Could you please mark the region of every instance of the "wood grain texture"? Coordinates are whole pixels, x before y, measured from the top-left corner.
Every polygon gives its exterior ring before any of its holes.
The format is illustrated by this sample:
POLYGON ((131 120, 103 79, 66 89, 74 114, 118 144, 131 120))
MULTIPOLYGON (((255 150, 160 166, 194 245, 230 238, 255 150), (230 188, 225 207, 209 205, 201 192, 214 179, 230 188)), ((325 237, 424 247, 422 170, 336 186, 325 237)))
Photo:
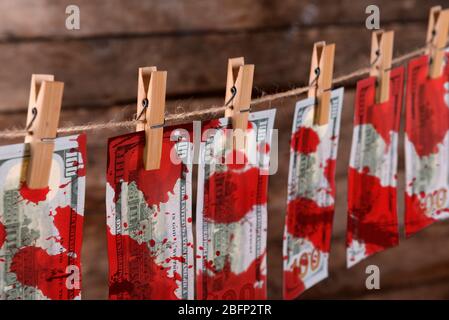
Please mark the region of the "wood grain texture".
MULTIPOLYGON (((95 105, 111 105, 135 100, 137 83, 136 74, 138 67, 145 65, 155 65, 159 69, 168 71, 167 92, 169 96, 179 95, 188 96, 207 93, 219 93, 224 96, 226 81, 226 64, 229 57, 244 56, 246 63, 255 64, 254 86, 261 90, 254 92, 253 97, 259 96, 264 91, 271 92, 292 87, 296 85, 304 85, 307 81, 313 44, 318 40, 336 43, 334 75, 340 75, 368 65, 369 61, 371 32, 359 26, 355 27, 299 29, 284 31, 275 31, 218 35, 197 35, 178 38, 174 37, 61 41, 49 43, 45 42, 0 43, 0 61, 4 61, 0 76, 0 110, 16 110, 24 107, 28 90, 28 80, 31 73, 48 73, 55 74, 56 79, 65 83, 63 107, 95 105)), ((396 31, 395 54, 404 53, 422 46, 425 42, 425 25, 412 23, 405 26, 395 24, 388 26, 396 31)))
POLYGON ((288 27, 306 27, 312 25, 325 25, 356 24, 363 28, 367 15, 364 10, 368 5, 375 4, 380 6, 382 22, 426 21, 429 7, 442 3, 436 0, 421 1, 417 0, 392 1, 386 0, 341 0, 337 2, 333 0, 286 0, 278 1, 256 0, 222 0, 218 1, 188 0, 181 1, 175 0, 76 0, 1 0, 0 5, 0 40, 8 41, 34 38, 41 39, 51 39, 57 37, 99 37, 170 33, 182 36, 194 32, 219 32, 238 31, 244 29, 264 29, 288 27), (71 4, 79 5, 81 16, 81 30, 71 31, 65 28, 65 8, 71 4))

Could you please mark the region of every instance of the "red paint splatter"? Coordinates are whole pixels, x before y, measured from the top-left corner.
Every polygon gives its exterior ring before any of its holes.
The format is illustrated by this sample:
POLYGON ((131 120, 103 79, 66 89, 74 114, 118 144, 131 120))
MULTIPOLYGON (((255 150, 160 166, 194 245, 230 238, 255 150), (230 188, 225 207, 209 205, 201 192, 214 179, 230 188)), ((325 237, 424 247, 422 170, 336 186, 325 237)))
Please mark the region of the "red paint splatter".
POLYGON ((328 181, 330 190, 328 190, 328 194, 330 194, 334 199, 336 193, 335 180, 336 164, 336 160, 334 159, 327 159, 326 161, 326 165, 324 169, 324 175, 328 181))
POLYGON ((231 223, 240 221, 255 205, 261 205, 267 202, 268 175, 260 175, 260 169, 255 167, 241 172, 235 172, 229 169, 224 172, 216 172, 209 177, 205 182, 205 187, 206 199, 203 213, 206 219, 219 223, 231 223))
POLYGON ((376 77, 370 77, 357 82, 356 105, 354 115, 354 125, 371 124, 388 146, 391 142, 390 135, 391 131, 398 131, 399 126, 402 101, 404 70, 403 66, 392 70, 390 77, 390 97, 388 101, 379 104, 375 102, 376 92, 376 77))
POLYGON ((406 207, 405 216, 405 232, 407 238, 419 231, 437 221, 426 215, 426 208, 421 199, 425 194, 421 196, 415 194, 410 196, 406 191, 405 193, 405 203, 406 207))
POLYGON ((60 185, 59 188, 62 189, 66 187, 70 184, 71 184, 72 180, 68 181, 67 183, 63 184, 60 185))
POLYGON ((87 144, 86 139, 87 141, 87 135, 85 134, 79 134, 77 138, 79 152, 81 153, 83 164, 82 168, 78 168, 77 172, 77 176, 79 177, 84 176, 86 175, 87 159, 87 153, 86 148, 87 144))
MULTIPOLYGON (((214 133, 212 131, 206 135, 205 136, 206 131, 211 129, 215 129, 217 132, 222 131, 223 136, 232 136, 232 130, 231 124, 230 120, 226 126, 222 125, 220 119, 213 119, 208 121, 202 122, 201 132, 202 136, 202 141, 204 141, 209 137, 211 133, 214 133)), ((248 131, 252 131, 253 127, 253 126, 252 122, 248 121, 247 127, 248 131)))
POLYGON ((266 276, 261 273, 260 267, 264 255, 263 255, 256 259, 255 259, 247 269, 241 273, 237 274, 233 272, 228 257, 226 260, 223 269, 219 271, 215 271, 212 265, 208 266, 209 272, 205 273, 199 272, 197 278, 197 291, 198 299, 205 300, 259 300, 266 299, 266 276), (256 286, 257 282, 261 283, 260 287, 256 286))
MULTIPOLYGON (((53 300, 59 300, 72 299, 78 295, 80 291, 79 289, 67 289, 66 283, 67 277, 71 275, 65 271, 67 266, 73 264, 73 259, 65 252, 55 255, 49 255, 44 249, 31 246, 22 248, 14 255, 10 268, 11 272, 15 273, 18 281, 24 285, 37 288, 47 297, 53 300)), ((75 261, 79 265, 79 261, 75 261)))
POLYGON ((2 247, 4 242, 6 238, 6 231, 4 226, 0 221, 0 248, 2 247))
POLYGON ((169 269, 156 263, 154 255, 150 252, 146 243, 139 244, 138 242, 126 235, 111 235, 108 229, 108 240, 109 262, 110 267, 109 274, 109 298, 113 300, 143 300, 178 300, 175 292, 178 287, 177 281, 181 281, 181 276, 175 272, 172 278, 168 273, 169 269), (117 256, 119 247, 121 251, 121 256, 117 256))
POLYGON ((316 202, 310 199, 300 197, 288 203, 287 226, 287 232, 297 238, 305 238, 312 242, 315 248, 324 252, 329 252, 330 248, 330 239, 331 235, 334 209, 334 206, 322 207, 318 206, 316 202))
MULTIPOLYGON (((202 129, 201 127, 202 133, 203 136, 205 132, 210 129, 214 129, 218 130, 222 128, 221 124, 219 119, 211 119, 213 120, 206 121, 202 123, 202 129)), ((204 138, 206 137, 201 137, 204 138)), ((201 140, 204 141, 206 140, 201 140)))
POLYGON ((232 152, 227 153, 225 160, 225 163, 230 170, 235 170, 244 169, 248 162, 248 159, 245 153, 236 150, 232 150, 232 152))
POLYGON ((318 134, 311 128, 304 127, 300 127, 293 135, 291 139, 291 148, 295 151, 306 155, 312 153, 316 152, 320 141, 318 134))
MULTIPOLYGON (((446 64, 442 76, 435 79, 428 78, 428 56, 424 55, 409 62, 407 85, 406 118, 406 133, 408 138, 414 146, 419 157, 422 157, 437 153, 441 147, 441 144, 449 129, 449 106, 444 102, 444 97, 447 93, 444 87, 444 83, 449 81, 449 64, 446 64)), ((405 203, 406 207, 405 218, 405 226, 406 236, 409 237, 435 221, 427 210, 425 202, 422 198, 433 197, 429 190, 433 186, 427 186, 430 187, 419 195, 413 195, 405 194, 405 203)), ((411 175, 416 177, 412 181, 408 181, 408 186, 412 186, 419 176, 419 172, 411 172, 411 175)), ((447 212, 449 208, 443 207, 437 211, 431 212, 435 215, 440 213, 447 212)), ((440 165, 448 166, 448 163, 440 163, 440 165)), ((413 156, 407 153, 407 157, 413 156)), ((443 149, 442 153, 447 153, 443 149)), ((449 54, 445 55, 449 58, 449 54)))
POLYGON ((409 61, 407 85, 406 112, 406 133, 408 138, 413 144, 417 153, 420 157, 427 156, 438 152, 439 145, 443 140, 449 129, 449 106, 445 103, 444 98, 445 94, 444 83, 449 81, 449 64, 447 64, 441 77, 434 79, 428 78, 428 56, 425 55, 409 61))
POLYGON ((160 168, 156 170, 146 170, 143 166, 143 158, 145 143, 145 136, 143 132, 139 132, 121 136, 110 139, 109 144, 109 153, 108 162, 107 181, 115 190, 115 197, 114 201, 116 201, 120 195, 121 186, 121 180, 129 183, 135 182, 138 188, 143 194, 148 206, 158 206, 162 203, 166 203, 169 199, 169 193, 173 194, 175 185, 178 180, 186 170, 186 166, 180 163, 179 159, 172 161, 170 157, 171 150, 175 145, 177 141, 170 141, 170 134, 172 129, 164 132, 160 168), (120 160, 116 159, 120 156, 120 160))
POLYGON ((260 152, 267 154, 270 152, 270 145, 268 143, 264 142, 260 143, 257 147, 257 151, 260 152))
MULTIPOLYGON (((149 206, 155 205, 159 206, 160 203, 166 203, 169 199, 169 193, 174 193, 173 191, 176 183, 181 176, 183 168, 182 164, 174 164, 170 161, 161 161, 161 165, 159 170, 152 170, 148 171, 143 169, 139 170, 138 175, 135 181, 140 191, 142 191, 146 201, 149 206)), ((169 159, 167 155, 163 151, 162 159, 169 159)))
POLYGON ((22 198, 28 202, 26 203, 32 203, 37 204, 42 201, 45 201, 48 193, 50 191, 49 187, 44 188, 40 189, 32 189, 28 188, 26 182, 22 182, 20 187, 19 192, 22 198))
POLYGON ((171 260, 180 261, 178 262, 184 263, 186 261, 184 257, 182 256, 173 256, 175 257, 171 257, 171 260))
POLYGON ((291 300, 297 298, 300 294, 304 292, 305 288, 305 286, 302 280, 301 276, 300 267, 296 266, 295 266, 292 271, 284 271, 284 278, 283 295, 284 299, 291 300))
POLYGON ((82 238, 82 232, 84 216, 80 215, 73 209, 69 205, 64 207, 57 207, 55 211, 57 212, 54 216, 54 224, 58 230, 59 234, 59 242, 64 248, 70 252, 75 252, 77 256, 81 254, 82 238), (71 241, 74 237, 75 242, 71 241), (72 244, 75 247, 71 247, 72 244))
POLYGON ((396 201, 396 188, 389 186, 381 186, 379 178, 368 174, 370 169, 366 168, 361 173, 350 167, 348 177, 348 218, 347 247, 351 244, 352 240, 356 240, 365 244, 366 257, 375 253, 397 245, 399 241, 396 201))

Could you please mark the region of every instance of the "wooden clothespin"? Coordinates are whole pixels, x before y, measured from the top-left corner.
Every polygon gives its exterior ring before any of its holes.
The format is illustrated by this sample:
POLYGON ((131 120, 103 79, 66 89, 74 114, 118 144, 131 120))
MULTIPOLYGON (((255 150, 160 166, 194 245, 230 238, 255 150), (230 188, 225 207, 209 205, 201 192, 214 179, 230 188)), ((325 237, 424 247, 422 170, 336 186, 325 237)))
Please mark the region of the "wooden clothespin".
POLYGON ((426 52, 429 56, 429 74, 430 78, 437 78, 442 75, 443 67, 443 59, 445 54, 444 49, 446 42, 448 38, 449 26, 449 9, 442 10, 442 6, 435 6, 431 8, 430 12, 427 35, 427 48, 426 52))
POLYGON ((226 107, 225 116, 232 118, 232 127, 234 131, 234 145, 236 150, 245 150, 246 145, 245 134, 248 124, 248 118, 250 110, 254 71, 254 64, 245 64, 243 56, 236 58, 232 58, 228 60, 227 82, 226 88, 225 103, 226 107))
POLYGON ((157 71, 157 67, 153 66, 148 67, 140 67, 138 70, 138 81, 137 104, 137 118, 138 122, 136 126, 136 131, 141 131, 145 129, 146 114, 145 110, 148 106, 148 100, 147 95, 152 72, 157 71))
POLYGON ((332 82, 334 62, 335 44, 327 44, 323 41, 314 44, 312 58, 309 81, 311 87, 308 92, 308 97, 315 97, 316 101, 314 116, 314 123, 320 125, 328 123, 329 113, 332 82))
POLYGON ((371 59, 370 76, 374 76, 377 80, 376 97, 376 103, 383 103, 389 100, 389 93, 390 77, 393 51, 394 31, 387 31, 379 30, 372 33, 371 50, 371 59))
POLYGON ((167 71, 157 71, 157 67, 144 67, 139 69, 138 74, 138 89, 137 114, 138 120, 143 120, 137 124, 136 129, 138 131, 145 130, 146 142, 143 161, 145 170, 155 170, 160 168, 162 148, 163 130, 165 115, 166 83, 167 75, 167 71))
POLYGON ((61 82, 56 82, 53 75, 33 74, 31 81, 31 87, 29 99, 25 143, 29 143, 30 147, 30 158, 27 171, 26 182, 29 189, 40 189, 48 187, 50 173, 54 147, 54 139, 56 136, 62 101, 64 84, 61 82))

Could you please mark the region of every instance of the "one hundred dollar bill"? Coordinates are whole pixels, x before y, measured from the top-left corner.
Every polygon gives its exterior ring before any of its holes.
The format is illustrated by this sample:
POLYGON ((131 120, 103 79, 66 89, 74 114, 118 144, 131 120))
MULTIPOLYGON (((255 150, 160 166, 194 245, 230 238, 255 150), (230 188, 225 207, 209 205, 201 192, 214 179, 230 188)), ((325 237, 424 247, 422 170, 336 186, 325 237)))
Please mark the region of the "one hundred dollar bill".
POLYGON ((29 144, 8 145, 0 147, 0 299, 22 300, 59 299, 81 299, 81 252, 85 186, 86 158, 86 136, 82 134, 66 137, 56 138, 53 156, 48 187, 43 189, 29 189, 26 183, 26 175, 29 158, 29 144))
MULTIPOLYGON (((444 220, 449 218, 449 63, 446 62, 441 77, 434 79, 429 78, 429 57, 425 55, 409 61, 408 69, 406 102, 405 149, 406 160, 405 225, 406 236, 410 236, 437 220, 444 220)), ((449 59, 449 53, 446 53, 446 61, 449 59)))
POLYGON ((397 145, 403 94, 404 68, 400 67, 392 70, 390 76, 389 99, 382 103, 376 103, 376 77, 370 77, 357 82, 354 123, 350 163, 348 175, 348 203, 347 246, 347 266, 350 267, 369 256, 398 244, 399 238, 397 212, 397 170, 398 154, 397 145))
POLYGON ((246 138, 246 149, 242 150, 228 143, 233 132, 228 117, 203 123, 203 140, 201 144, 198 185, 196 237, 197 241, 197 299, 266 299, 266 267, 267 195, 270 146, 275 110, 268 110, 260 112, 250 113, 246 138), (213 134, 206 134, 211 130, 213 134))
POLYGON ((341 113, 344 92, 343 87, 332 91, 329 110, 328 122, 322 125, 314 124, 315 98, 309 98, 297 102, 294 115, 291 141, 286 224, 283 243, 284 277, 284 299, 294 299, 308 288, 314 285, 328 276, 328 264, 335 200, 335 169, 338 144, 341 113))
POLYGON ((145 135, 144 131, 115 137, 109 140, 108 156, 106 203, 107 213, 109 269, 109 299, 141 299, 162 300, 194 299, 194 272, 192 226, 192 181, 192 162, 190 158, 192 150, 191 136, 192 132, 191 126, 164 128, 160 169, 154 170, 145 170, 143 166, 143 157, 145 146, 145 135))

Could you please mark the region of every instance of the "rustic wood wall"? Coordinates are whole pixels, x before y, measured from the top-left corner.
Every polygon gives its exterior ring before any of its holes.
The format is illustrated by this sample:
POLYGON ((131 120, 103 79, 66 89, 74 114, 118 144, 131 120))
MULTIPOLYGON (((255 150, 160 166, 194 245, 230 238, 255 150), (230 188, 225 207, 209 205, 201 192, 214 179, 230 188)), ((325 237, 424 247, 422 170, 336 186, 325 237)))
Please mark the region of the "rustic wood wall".
MULTIPOLYGON (((31 73, 54 73, 57 79, 66 82, 61 126, 91 122, 129 119, 135 111, 137 68, 148 64, 168 70, 168 112, 186 111, 223 103, 227 57, 244 55, 249 63, 256 63, 254 97, 306 84, 312 46, 315 41, 324 40, 336 43, 335 75, 341 75, 368 64, 371 32, 365 28, 365 7, 370 4, 378 4, 381 10, 381 28, 395 29, 395 56, 424 45, 428 11, 431 6, 446 3, 442 0, 355 1, 351 0, 286 0, 280 1, 258 0, 226 0, 220 1, 182 0, 59 0, 0 0, 0 129, 23 127, 31 73), (68 4, 78 4, 81 10, 81 31, 65 30, 65 9, 68 4)), ((448 249, 449 223, 438 223, 408 240, 403 240, 399 247, 380 253, 349 270, 345 268, 344 243, 346 223, 346 175, 352 132, 354 81, 345 83, 346 91, 337 172, 337 201, 331 257, 330 277, 304 294, 302 298, 449 298, 449 256, 448 249), (381 291, 365 290, 365 266, 375 264, 381 268, 381 291)), ((86 200, 85 238, 83 249, 83 286, 85 299, 107 299, 107 265, 104 194, 105 190, 106 138, 126 131, 103 130, 88 133, 88 180, 86 200)), ((295 97, 272 103, 272 107, 278 107, 276 126, 279 130, 279 172, 270 178, 268 244, 269 298, 281 298, 282 261, 281 246, 285 210, 289 135, 295 97)), ((401 152, 399 176, 403 178, 403 156, 401 152)), ((0 137, 0 143, 5 144, 22 140, 7 140, 0 137)), ((401 220, 403 198, 399 197, 401 220)), ((404 184, 399 185, 401 197, 404 184)))

